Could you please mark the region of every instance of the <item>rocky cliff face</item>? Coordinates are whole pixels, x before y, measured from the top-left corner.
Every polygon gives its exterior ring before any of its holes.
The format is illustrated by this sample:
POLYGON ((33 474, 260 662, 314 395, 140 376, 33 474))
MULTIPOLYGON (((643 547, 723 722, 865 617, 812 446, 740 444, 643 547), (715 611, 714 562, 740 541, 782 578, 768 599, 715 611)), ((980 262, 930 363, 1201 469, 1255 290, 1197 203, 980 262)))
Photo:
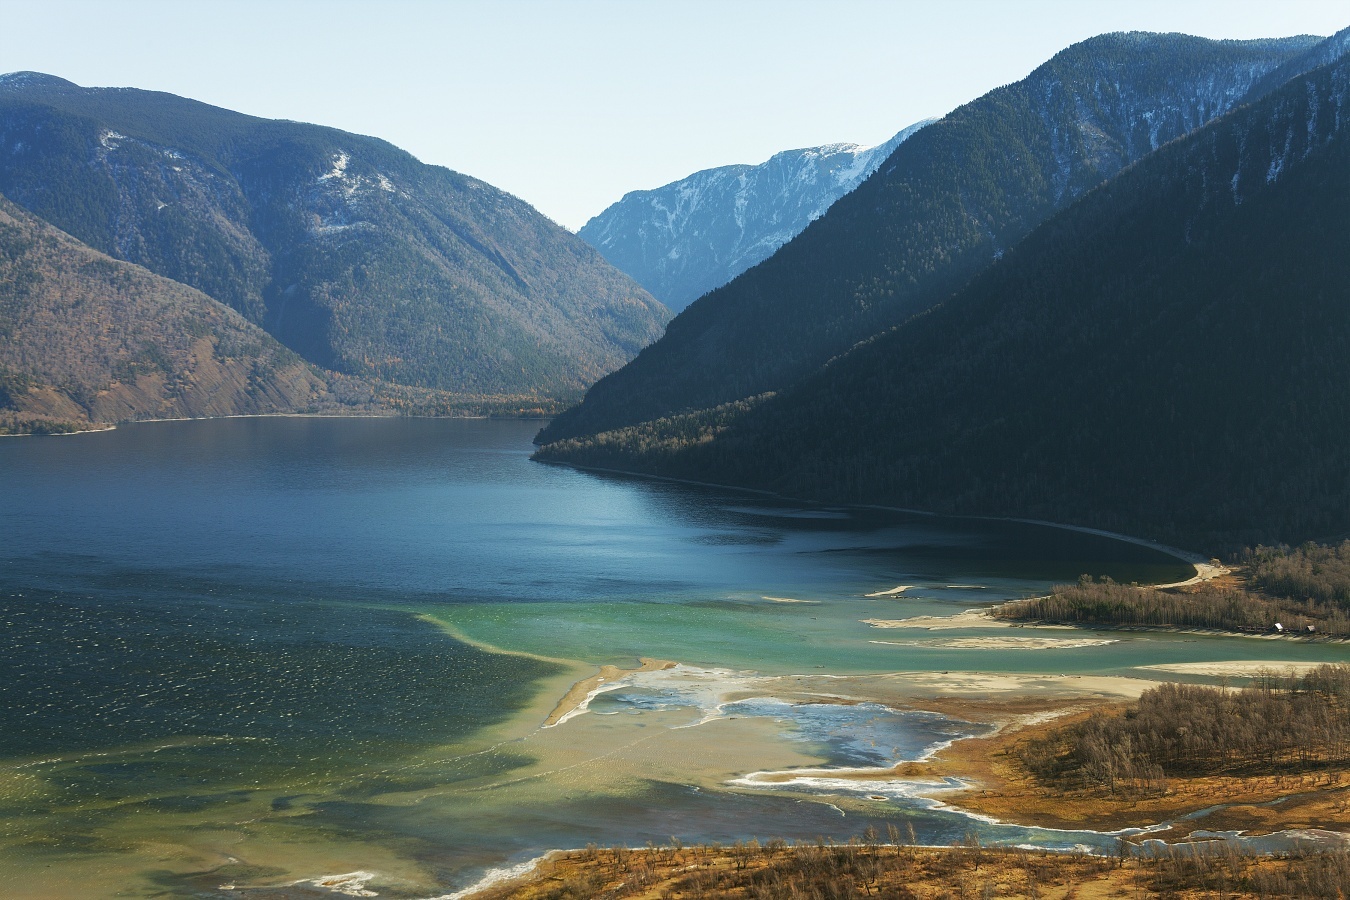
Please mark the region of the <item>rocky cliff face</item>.
POLYGON ((591 220, 577 233, 617 267, 631 276, 671 309, 678 312, 707 291, 722 285, 767 258, 822 214, 840 197, 857 187, 907 138, 929 122, 909 126, 883 144, 867 148, 847 143, 780 152, 762 164, 727 166, 701 171, 660 188, 631 192, 591 220))

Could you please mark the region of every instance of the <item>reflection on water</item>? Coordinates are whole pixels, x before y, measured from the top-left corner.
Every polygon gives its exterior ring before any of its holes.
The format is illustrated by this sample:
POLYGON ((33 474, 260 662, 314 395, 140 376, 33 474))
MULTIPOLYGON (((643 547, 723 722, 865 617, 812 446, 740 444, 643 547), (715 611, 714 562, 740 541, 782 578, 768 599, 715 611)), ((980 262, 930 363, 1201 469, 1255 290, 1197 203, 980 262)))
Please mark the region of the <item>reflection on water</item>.
POLYGON ((1163 582, 1189 574, 1172 559, 1130 544, 1037 526, 819 508, 702 488, 582 473, 529 463, 531 421, 244 419, 129 426, 110 433, 0 441, 0 857, 18 896, 208 894, 365 870, 382 896, 420 896, 469 881, 483 868, 559 846, 759 837, 849 837, 871 824, 905 818, 930 842, 958 840, 972 822, 887 787, 884 802, 841 790, 735 787, 733 779, 773 768, 876 765, 913 756, 977 726, 884 706, 884 697, 793 693, 786 678, 894 671, 1131 672, 1137 664, 1269 656, 1321 660, 1324 648, 1168 636, 1057 650, 961 649, 932 640, 885 646, 864 619, 943 614, 1037 591, 1082 573, 1163 582), (680 668, 624 681, 562 727, 538 727, 568 686, 604 662, 629 666, 637 655, 678 660, 680 668))

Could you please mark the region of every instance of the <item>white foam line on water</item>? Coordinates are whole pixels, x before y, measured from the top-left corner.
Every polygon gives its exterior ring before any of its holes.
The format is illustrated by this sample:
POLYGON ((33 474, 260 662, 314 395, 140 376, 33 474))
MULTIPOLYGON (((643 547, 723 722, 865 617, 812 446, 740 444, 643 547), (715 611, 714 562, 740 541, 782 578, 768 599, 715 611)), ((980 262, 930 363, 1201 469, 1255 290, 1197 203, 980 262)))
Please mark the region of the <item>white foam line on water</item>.
POLYGON ((468 887, 446 894, 439 895, 425 900, 463 900, 475 894, 502 883, 524 877, 530 874, 542 863, 561 851, 550 851, 550 852, 518 864, 490 869, 476 882, 468 887))
POLYGON ((552 728, 562 725, 573 718, 588 712, 591 701, 601 694, 620 688, 630 675, 615 680, 602 683, 587 693, 585 698, 551 725, 542 725, 541 728, 552 728))
POLYGON ((680 730, 697 727, 719 720, 725 717, 725 712, 726 702, 718 702, 711 710, 705 711, 704 715, 696 721, 683 725, 671 726, 671 730, 680 730))
MULTIPOLYGON (((290 882, 280 887, 311 885, 336 893, 354 897, 378 897, 377 892, 366 889, 366 884, 378 877, 377 873, 366 871, 356 871, 342 874, 327 875, 290 882)), ((235 890, 235 885, 221 885, 222 890, 235 890)))
POLYGON ((849 774, 875 774, 888 773, 890 769, 878 770, 843 769, 823 770, 818 769, 792 772, 755 772, 730 780, 729 784, 743 787, 759 789, 801 788, 827 796, 831 794, 860 795, 884 795, 889 799, 924 800, 934 804, 928 793, 959 790, 972 786, 967 782, 954 777, 938 780, 874 778, 863 780, 838 776, 849 774))
POLYGON ((898 595, 913 588, 913 585, 901 585, 888 590, 884 590, 866 594, 863 596, 870 598, 893 596, 898 595))
POLYGON ((1049 835, 1060 834, 1065 835, 1086 834, 1110 837, 1147 834, 1168 829, 1172 824, 1167 822, 1139 827, 1131 827, 1110 831, 1043 828, 1002 820, 946 803, 932 795, 974 788, 975 783, 955 776, 944 776, 937 780, 911 779, 876 779, 862 780, 806 774, 811 771, 826 771, 835 776, 849 772, 888 772, 892 770, 848 770, 834 769, 785 772, 756 772, 730 780, 728 784, 760 790, 796 789, 823 796, 843 794, 871 799, 880 796, 890 800, 906 800, 927 810, 945 812, 990 825, 1024 829, 1049 835), (782 774, 793 776, 782 780, 765 780, 782 774))

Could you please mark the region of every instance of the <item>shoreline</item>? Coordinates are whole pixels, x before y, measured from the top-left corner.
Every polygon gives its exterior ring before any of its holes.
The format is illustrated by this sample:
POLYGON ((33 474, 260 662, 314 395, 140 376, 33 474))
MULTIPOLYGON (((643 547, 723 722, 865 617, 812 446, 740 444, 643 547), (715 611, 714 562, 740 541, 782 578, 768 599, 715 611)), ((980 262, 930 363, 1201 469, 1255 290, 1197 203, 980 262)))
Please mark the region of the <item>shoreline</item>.
POLYGON ((918 616, 901 619, 868 618, 859 621, 874 628, 886 630, 901 630, 936 631, 985 628, 994 629, 1027 628, 1082 632, 1114 632, 1168 634, 1242 638, 1272 641, 1290 641, 1302 644, 1329 644, 1350 643, 1350 638, 1319 634, 1284 633, 1265 632, 1259 633, 1159 625, 1093 624, 1070 623, 1051 620, 1015 620, 998 618, 992 615, 992 611, 1005 603, 1021 602, 1018 598, 984 608, 968 609, 950 616, 918 616))
POLYGON ((612 665, 602 665, 597 673, 576 682, 563 696, 544 720, 542 727, 551 728, 564 723, 587 709, 591 700, 604 690, 616 688, 619 681, 630 675, 641 673, 667 670, 677 667, 677 662, 646 657, 639 657, 640 666, 632 669, 625 669, 612 665))
POLYGON ((97 426, 74 431, 43 433, 24 432, 0 434, 0 438, 7 437, 21 438, 28 437, 59 437, 110 432, 117 430, 122 426, 163 423, 208 421, 238 419, 301 418, 350 419, 414 419, 469 420, 508 419, 526 421, 542 421, 553 417, 546 415, 493 415, 487 414, 441 415, 406 414, 392 411, 387 412, 353 413, 312 413, 290 412, 237 414, 212 416, 136 419, 107 424, 89 423, 97 426))
POLYGON ((1217 577, 1225 571, 1223 566, 1214 567, 1210 561, 1214 558, 1144 538, 1090 527, 1022 517, 940 513, 928 510, 872 504, 829 503, 824 501, 801 498, 765 490, 732 485, 578 464, 559 460, 535 460, 531 460, 546 465, 568 468, 581 472, 605 474, 637 479, 688 485, 755 495, 812 506, 848 509, 866 509, 943 519, 1027 524, 1082 533, 1120 541, 1162 553, 1191 566, 1195 572, 1191 579, 1160 585, 1143 585, 1149 587, 1162 588, 1182 586, 1217 577), (1207 576, 1201 566, 1215 571, 1207 576))

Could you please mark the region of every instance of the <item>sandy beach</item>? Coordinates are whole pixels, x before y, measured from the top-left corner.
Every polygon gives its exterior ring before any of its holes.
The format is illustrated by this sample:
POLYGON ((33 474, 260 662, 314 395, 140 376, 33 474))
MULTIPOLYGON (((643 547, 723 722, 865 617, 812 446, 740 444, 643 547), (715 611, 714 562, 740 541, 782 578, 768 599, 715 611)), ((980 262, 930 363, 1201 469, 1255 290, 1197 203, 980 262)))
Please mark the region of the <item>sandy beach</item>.
POLYGON ((1223 661, 1158 664, 1138 666, 1139 669, 1187 675, 1246 678, 1266 673, 1271 673, 1279 675, 1302 674, 1324 664, 1319 662, 1282 662, 1237 660, 1223 661))

